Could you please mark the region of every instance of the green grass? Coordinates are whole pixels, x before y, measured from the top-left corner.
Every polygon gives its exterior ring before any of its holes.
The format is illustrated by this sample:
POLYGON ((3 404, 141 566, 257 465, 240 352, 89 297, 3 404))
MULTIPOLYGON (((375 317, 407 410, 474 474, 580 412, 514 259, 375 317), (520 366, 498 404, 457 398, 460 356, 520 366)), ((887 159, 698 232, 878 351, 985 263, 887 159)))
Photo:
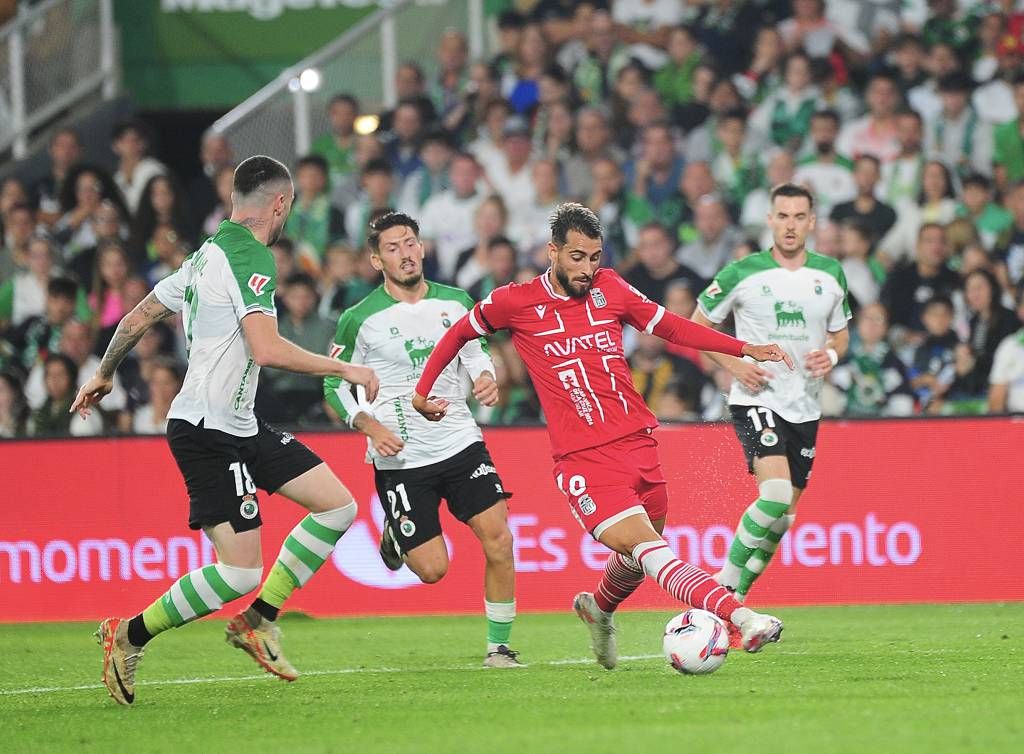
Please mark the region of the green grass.
POLYGON ((660 634, 668 613, 621 613, 620 654, 633 656, 610 673, 587 661, 586 633, 571 614, 520 616, 513 632, 514 645, 532 666, 522 671, 480 670, 482 618, 465 617, 331 620, 283 619, 289 658, 307 674, 292 685, 264 677, 244 654, 223 644, 220 621, 207 621, 164 635, 153 643, 141 666, 135 706, 120 708, 97 685, 101 658, 87 624, 0 625, 0 749, 4 751, 197 752, 462 752, 535 754, 581 752, 770 752, 949 752, 1017 750, 1024 727, 1020 712, 1024 707, 1024 604, 999 605, 805 608, 778 611, 787 623, 784 641, 755 656, 733 651, 723 669, 709 677, 680 677, 660 657, 660 634), (28 693, 9 692, 40 687, 62 687, 28 693), (211 679, 201 683, 171 683, 188 679, 211 679))

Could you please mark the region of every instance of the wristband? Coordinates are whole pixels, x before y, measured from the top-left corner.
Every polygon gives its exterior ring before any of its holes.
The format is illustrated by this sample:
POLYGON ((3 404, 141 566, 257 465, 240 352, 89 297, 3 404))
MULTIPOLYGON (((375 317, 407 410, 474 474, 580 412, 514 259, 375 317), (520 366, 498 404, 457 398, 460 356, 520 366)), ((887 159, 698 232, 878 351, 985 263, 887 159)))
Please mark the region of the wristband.
POLYGON ((833 348, 829 348, 825 351, 828 356, 832 366, 835 367, 839 361, 839 357, 837 351, 833 348))
POLYGON ((373 406, 368 401, 360 401, 351 413, 347 423, 348 423, 349 428, 354 428, 354 422, 360 413, 366 414, 369 418, 374 419, 373 406))

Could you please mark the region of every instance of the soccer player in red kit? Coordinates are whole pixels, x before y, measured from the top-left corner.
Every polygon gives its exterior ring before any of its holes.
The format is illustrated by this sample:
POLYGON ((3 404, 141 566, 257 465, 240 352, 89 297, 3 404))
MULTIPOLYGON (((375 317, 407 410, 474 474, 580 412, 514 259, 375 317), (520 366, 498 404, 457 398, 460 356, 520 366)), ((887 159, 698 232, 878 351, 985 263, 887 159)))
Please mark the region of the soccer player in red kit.
POLYGON ((779 639, 783 626, 779 619, 747 609, 705 572, 676 558, 661 535, 668 510, 666 486, 652 433, 658 422, 635 389, 622 347, 622 322, 680 345, 763 361, 784 361, 792 368, 789 358, 778 345, 751 345, 673 314, 632 288, 615 271, 601 267, 602 227, 594 213, 580 204, 568 203, 558 206, 551 217, 550 269, 530 282, 497 288, 448 331, 433 350, 414 392, 413 406, 429 420, 442 420, 448 403, 445 396, 432 396, 430 390, 441 371, 468 341, 505 329, 511 332, 514 346, 525 363, 547 418, 557 486, 567 496, 573 515, 592 536, 613 551, 595 593, 581 592, 574 600, 574 610, 589 628, 597 662, 610 670, 617 662, 613 610, 649 576, 672 596, 692 606, 710 611, 739 628, 744 649, 751 652, 779 639))

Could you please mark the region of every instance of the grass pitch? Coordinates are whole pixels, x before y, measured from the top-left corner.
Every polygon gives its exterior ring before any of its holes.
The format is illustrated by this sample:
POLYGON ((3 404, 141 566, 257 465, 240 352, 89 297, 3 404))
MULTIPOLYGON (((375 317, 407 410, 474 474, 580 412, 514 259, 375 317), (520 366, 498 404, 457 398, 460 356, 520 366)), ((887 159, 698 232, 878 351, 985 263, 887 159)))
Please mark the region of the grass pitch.
POLYGON ((247 656, 223 643, 222 620, 207 620, 156 639, 141 664, 135 706, 118 707, 98 684, 101 652, 91 639, 92 624, 0 625, 0 751, 193 752, 444 752, 543 754, 647 752, 952 752, 1016 750, 1024 733, 1024 604, 992 605, 807 608, 778 610, 786 625, 783 642, 753 656, 734 650, 719 673, 700 677, 677 676, 660 657, 661 630, 670 613, 623 612, 619 617, 620 666, 605 672, 589 659, 588 634, 571 613, 519 616, 512 638, 530 667, 522 670, 482 670, 483 617, 321 620, 284 616, 285 649, 304 677, 289 685, 262 674, 247 656))

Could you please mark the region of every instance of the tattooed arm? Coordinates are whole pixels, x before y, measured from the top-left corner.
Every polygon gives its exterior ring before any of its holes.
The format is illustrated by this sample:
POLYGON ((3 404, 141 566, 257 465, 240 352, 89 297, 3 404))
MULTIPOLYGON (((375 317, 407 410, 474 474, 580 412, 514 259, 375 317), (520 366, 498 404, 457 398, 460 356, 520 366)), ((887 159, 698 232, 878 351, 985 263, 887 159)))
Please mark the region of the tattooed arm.
POLYGON ((150 327, 157 322, 172 316, 174 312, 162 304, 152 291, 149 295, 121 320, 103 356, 96 375, 83 384, 70 410, 72 412, 78 411, 83 418, 89 415, 91 406, 97 403, 112 390, 114 373, 125 357, 134 347, 150 327))

